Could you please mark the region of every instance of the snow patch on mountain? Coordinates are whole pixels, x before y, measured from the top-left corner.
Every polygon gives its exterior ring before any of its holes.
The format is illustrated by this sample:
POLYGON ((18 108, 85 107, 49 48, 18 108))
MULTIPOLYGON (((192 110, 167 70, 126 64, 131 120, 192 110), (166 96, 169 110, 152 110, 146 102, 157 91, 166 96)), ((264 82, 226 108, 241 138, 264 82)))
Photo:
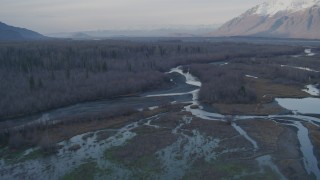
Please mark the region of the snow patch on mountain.
POLYGON ((264 16, 272 16, 278 13, 283 11, 292 13, 295 12, 299 11, 315 6, 320 6, 320 0, 270 0, 268 1, 263 3, 257 6, 252 9, 252 14, 254 14, 264 16))

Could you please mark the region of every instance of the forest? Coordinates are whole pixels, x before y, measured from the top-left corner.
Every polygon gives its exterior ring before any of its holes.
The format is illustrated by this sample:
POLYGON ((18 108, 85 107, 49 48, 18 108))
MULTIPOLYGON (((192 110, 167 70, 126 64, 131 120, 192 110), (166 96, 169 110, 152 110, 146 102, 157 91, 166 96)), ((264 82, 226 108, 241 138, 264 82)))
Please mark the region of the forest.
MULTIPOLYGON (((16 42, 0 44, 0 94, 1 98, 0 105, 0 119, 4 120, 15 117, 39 112, 80 102, 111 98, 126 95, 132 95, 159 88, 170 86, 170 81, 165 72, 176 66, 195 63, 199 64, 234 59, 239 59, 248 57, 265 58, 287 54, 294 54, 302 51, 302 47, 266 45, 252 45, 244 43, 222 43, 167 41, 141 42, 107 40, 103 41, 65 41, 16 42)), ((251 101, 256 99, 250 89, 245 89, 246 95, 239 99, 230 99, 230 102, 237 101, 251 101)), ((231 80, 237 82, 237 86, 242 86, 242 80, 234 75, 230 75, 231 80)), ((214 76, 224 71, 216 69, 208 77, 214 76)), ((219 89, 218 85, 203 87, 209 89, 213 88, 219 89)), ((194 74, 204 77, 199 72, 194 74)))

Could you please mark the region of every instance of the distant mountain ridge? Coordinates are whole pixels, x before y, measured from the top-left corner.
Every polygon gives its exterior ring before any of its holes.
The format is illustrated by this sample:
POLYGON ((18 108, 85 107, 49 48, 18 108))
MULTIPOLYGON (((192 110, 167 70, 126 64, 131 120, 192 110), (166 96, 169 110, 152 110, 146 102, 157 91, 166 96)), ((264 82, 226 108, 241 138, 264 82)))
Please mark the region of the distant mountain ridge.
POLYGON ((209 34, 215 36, 245 36, 268 37, 291 38, 320 39, 320 0, 270 0, 254 7, 250 9, 241 15, 231 20, 223 25, 216 31, 209 34))
POLYGON ((59 33, 54 33, 46 35, 50 37, 60 38, 83 39, 99 39, 117 37, 189 37, 200 36, 204 34, 208 33, 220 26, 214 24, 212 25, 190 25, 178 26, 180 25, 173 26, 167 25, 169 26, 141 27, 136 27, 121 29, 111 29, 91 31, 73 32, 59 33))
POLYGON ((11 26, 4 23, 0 22, 0 41, 8 41, 27 40, 39 40, 46 39, 46 37, 37 32, 33 31, 23 28, 11 26))

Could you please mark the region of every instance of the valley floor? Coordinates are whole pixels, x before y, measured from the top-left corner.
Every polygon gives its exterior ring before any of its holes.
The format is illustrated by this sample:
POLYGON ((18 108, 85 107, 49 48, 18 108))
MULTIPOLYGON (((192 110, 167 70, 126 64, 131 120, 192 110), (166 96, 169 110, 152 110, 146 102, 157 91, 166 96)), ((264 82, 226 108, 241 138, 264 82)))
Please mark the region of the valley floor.
MULTIPOLYGON (((57 109, 29 117, 6 121, 0 123, 1 131, 13 131, 20 135, 10 139, 9 146, 0 146, 0 179, 273 179, 320 179, 319 163, 320 159, 320 125, 319 112, 304 113, 297 109, 281 106, 281 98, 289 98, 297 100, 307 97, 319 102, 319 94, 305 89, 304 79, 298 79, 296 74, 278 79, 263 73, 271 70, 257 71, 251 59, 241 59, 230 60, 228 65, 221 63, 199 66, 179 66, 166 73, 170 79, 171 87, 140 94, 139 96, 83 103, 57 109), (249 90, 254 89, 253 99, 245 103, 214 102, 221 100, 202 90, 221 80, 214 81, 201 75, 197 70, 207 69, 207 72, 218 68, 214 66, 224 66, 228 72, 237 73, 241 66, 242 79, 246 86, 240 89, 245 89, 246 95, 250 94, 249 90), (24 140, 30 143, 36 136, 40 144, 16 148, 24 140)), ((268 64, 270 60, 260 59, 269 68, 279 70, 279 64, 283 62, 282 56, 275 64, 268 64)), ((293 57, 286 60, 288 66, 300 67, 293 57)), ((318 72, 313 72, 313 82, 318 80, 318 72)), ((299 72, 305 76, 309 76, 301 68, 299 72)), ((240 101, 248 99, 235 99, 240 101)), ((314 89, 318 89, 313 83, 314 89)))

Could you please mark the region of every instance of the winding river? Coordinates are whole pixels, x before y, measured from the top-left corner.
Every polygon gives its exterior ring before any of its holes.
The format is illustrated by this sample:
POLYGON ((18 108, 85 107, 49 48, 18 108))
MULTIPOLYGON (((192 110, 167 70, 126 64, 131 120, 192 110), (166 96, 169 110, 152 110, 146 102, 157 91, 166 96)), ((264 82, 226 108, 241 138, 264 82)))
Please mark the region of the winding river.
MULTIPOLYGON (((259 148, 256 141, 249 136, 241 127, 236 124, 236 121, 248 119, 262 118, 269 119, 281 119, 285 117, 290 118, 286 121, 294 122, 290 125, 298 129, 297 135, 300 145, 300 149, 303 155, 304 165, 305 168, 309 174, 313 173, 317 179, 320 179, 320 170, 318 166, 318 161, 314 153, 314 148, 309 136, 309 133, 307 128, 303 126, 301 122, 310 122, 315 125, 319 126, 318 123, 320 123, 320 119, 312 117, 305 115, 281 115, 259 116, 235 116, 232 123, 232 126, 253 145, 255 151, 259 148)), ((319 98, 308 98, 304 99, 277 99, 280 105, 291 110, 301 113, 319 114, 320 100, 319 98), (289 108, 292 106, 296 107, 293 109, 289 108)), ((193 96, 192 101, 192 105, 196 105, 199 106, 199 109, 194 109, 190 108, 191 105, 185 107, 186 111, 190 112, 195 116, 203 119, 210 120, 220 120, 225 121, 225 116, 220 114, 205 111, 198 101, 198 94, 200 89, 198 89, 191 92, 193 96)), ((189 72, 185 73, 181 72, 181 67, 177 67, 179 68, 175 68, 170 72, 177 72, 181 74, 186 77, 186 83, 194 85, 200 88, 201 86, 201 82, 195 77, 189 77, 191 76, 189 72)))
MULTIPOLYGON (((205 120, 226 121, 226 116, 221 114, 207 111, 198 100, 199 92, 202 84, 198 79, 188 72, 184 72, 180 66, 170 70, 167 74, 171 77, 173 85, 172 88, 142 94, 137 97, 126 97, 113 100, 107 100, 83 103, 38 114, 33 116, 4 121, 0 122, 0 130, 8 128, 15 128, 41 121, 50 121, 54 122, 60 119, 70 118, 74 116, 89 116, 92 114, 101 112, 114 107, 120 107, 125 106, 139 110, 148 108, 151 109, 166 103, 190 103, 183 109, 194 116, 205 120)), ((232 127, 251 144, 256 152, 259 148, 258 143, 243 129, 236 123, 243 120, 261 118, 273 120, 287 120, 283 124, 297 128, 297 138, 300 143, 300 150, 303 156, 304 167, 309 174, 313 174, 320 180, 320 171, 318 167, 318 161, 314 154, 314 148, 309 137, 308 129, 303 124, 303 122, 309 122, 317 126, 320 124, 320 119, 315 117, 310 116, 297 113, 292 115, 245 116, 241 115, 237 116, 233 116, 232 127), (287 122, 291 122, 289 125, 287 122)), ((63 172, 66 165, 59 162, 64 162, 81 164, 81 159, 88 155, 90 151, 96 152, 92 154, 96 157, 90 157, 97 159, 104 155, 98 149, 92 146, 87 141, 88 147, 84 148, 84 152, 80 153, 84 157, 73 157, 63 156, 64 150, 70 147, 65 142, 61 143, 66 147, 59 151, 60 154, 58 159, 50 158, 47 164, 56 164, 57 171, 63 172)), ((100 146, 107 148, 114 146, 119 146, 136 135, 130 130, 140 125, 139 122, 135 122, 117 131, 115 135, 108 139, 102 142, 100 146)), ((189 139, 188 142, 195 142, 189 146, 200 145, 209 149, 216 146, 219 140, 213 140, 208 143, 204 140, 200 141, 202 137, 198 132, 192 132, 196 135, 194 139, 189 139)), ((163 157, 164 161, 174 161, 168 157, 172 149, 179 146, 179 140, 178 144, 170 146, 161 153, 163 157)), ((263 156, 256 158, 260 162, 264 162, 274 169, 277 169, 269 156, 263 156)), ((280 105, 287 106, 282 103, 292 104, 298 104, 303 100, 277 99, 280 105)), ((141 120, 142 124, 159 128, 150 122, 158 116, 155 116, 147 119, 141 120)), ((29 169, 40 168, 44 164, 34 162, 26 165, 29 169)), ((177 169, 188 161, 188 160, 176 162, 182 164, 168 163, 178 167, 169 167, 167 168, 177 169)), ((72 138, 70 141, 75 141, 82 142, 81 138, 85 135, 80 135, 72 138)), ((313 112, 299 110, 301 113, 317 113, 317 109, 313 112)), ((48 179, 57 178, 43 175, 40 178, 48 179)), ((309 107, 308 101, 298 107, 309 107)), ((110 166, 110 164, 102 164, 108 162, 99 162, 101 166, 110 166)), ((296 106, 293 109, 287 108, 296 112, 299 111, 296 106)), ((191 119, 186 118, 184 123, 190 123, 191 119)), ((172 133, 178 133, 179 125, 172 133)), ((122 174, 128 173, 118 168, 118 171, 123 171, 122 174)), ((214 154, 209 153, 210 157, 214 158, 214 154)), ((4 168, 3 162, 1 162, 0 167, 4 168)), ((313 98, 318 102, 320 98, 313 98)), ((95 136, 88 140, 93 141, 95 136)), ((201 152, 207 153, 205 149, 201 152)), ((175 173, 170 171, 171 175, 175 173)), ((186 153, 191 153, 186 150, 186 153)))

